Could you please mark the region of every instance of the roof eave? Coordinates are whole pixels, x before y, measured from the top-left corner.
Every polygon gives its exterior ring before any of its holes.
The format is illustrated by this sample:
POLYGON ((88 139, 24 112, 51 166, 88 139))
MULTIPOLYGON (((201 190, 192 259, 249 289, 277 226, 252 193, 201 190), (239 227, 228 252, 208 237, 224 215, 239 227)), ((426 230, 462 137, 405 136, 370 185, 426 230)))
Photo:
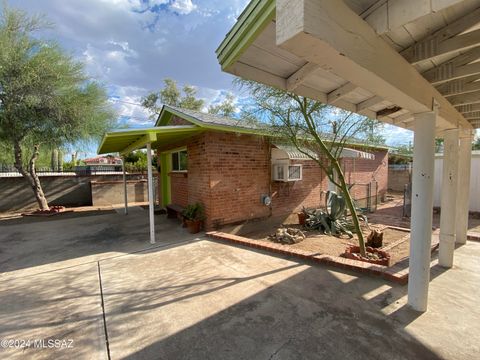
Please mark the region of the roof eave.
POLYGON ((253 42, 257 37, 275 17, 276 7, 276 0, 254 0, 249 3, 225 38, 216 50, 217 58, 223 70, 229 67, 236 62, 243 53, 253 42))

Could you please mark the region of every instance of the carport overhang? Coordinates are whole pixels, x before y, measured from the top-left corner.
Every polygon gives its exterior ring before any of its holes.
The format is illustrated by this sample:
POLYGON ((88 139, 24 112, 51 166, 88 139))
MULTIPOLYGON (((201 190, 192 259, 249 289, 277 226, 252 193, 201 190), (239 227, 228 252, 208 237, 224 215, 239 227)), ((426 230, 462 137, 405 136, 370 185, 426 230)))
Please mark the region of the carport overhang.
POLYGON ((183 141, 204 131, 202 128, 196 125, 183 125, 179 126, 165 126, 143 129, 114 131, 106 134, 103 139, 98 149, 98 154, 117 152, 122 155, 122 161, 124 192, 125 214, 128 215, 128 205, 127 188, 124 155, 138 149, 147 148, 147 154, 148 191, 149 207, 150 241, 151 245, 155 243, 154 206, 153 177, 152 160, 152 147, 164 146, 183 141))
POLYGON ((425 311, 427 307, 433 198, 434 141, 436 136, 443 137, 445 141, 439 264, 445 267, 452 267, 455 242, 465 244, 468 215, 468 183, 470 168, 470 145, 474 129, 480 126, 480 52, 480 2, 459 0, 375 0, 360 2, 351 1, 307 0, 252 0, 217 50, 217 56, 223 70, 237 76, 282 89, 401 127, 415 131, 413 176, 412 225, 409 283, 409 304, 417 310, 425 311))

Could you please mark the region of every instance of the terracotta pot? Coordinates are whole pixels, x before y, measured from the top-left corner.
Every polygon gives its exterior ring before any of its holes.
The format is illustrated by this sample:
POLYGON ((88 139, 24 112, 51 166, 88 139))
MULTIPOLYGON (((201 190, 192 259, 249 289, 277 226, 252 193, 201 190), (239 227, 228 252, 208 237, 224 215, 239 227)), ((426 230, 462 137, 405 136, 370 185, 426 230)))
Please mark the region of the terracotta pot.
POLYGON ((374 264, 386 266, 390 266, 390 262, 391 258, 387 252, 377 249, 369 247, 366 248, 367 253, 377 253, 381 257, 379 260, 375 260, 362 257, 360 254, 360 250, 359 246, 350 246, 345 250, 344 257, 351 259, 374 264))
POLYGON ((306 214, 304 212, 300 212, 296 214, 298 215, 298 221, 300 225, 305 225, 306 219, 306 214))
POLYGON ((188 231, 193 234, 200 232, 202 225, 202 221, 200 220, 192 220, 186 219, 185 222, 187 226, 188 231))

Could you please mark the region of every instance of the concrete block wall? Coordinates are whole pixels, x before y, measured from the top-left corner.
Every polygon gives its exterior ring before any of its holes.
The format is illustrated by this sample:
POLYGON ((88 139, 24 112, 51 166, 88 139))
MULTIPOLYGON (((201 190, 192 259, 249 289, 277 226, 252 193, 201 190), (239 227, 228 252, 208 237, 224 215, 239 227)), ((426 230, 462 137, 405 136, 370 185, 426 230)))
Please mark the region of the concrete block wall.
MULTIPOLYGON (((118 180, 116 181, 91 181, 91 188, 92 206, 103 206, 117 204, 124 204, 124 186, 123 181, 118 180)), ((128 202, 148 202, 148 184, 146 179, 142 179, 140 180, 127 180, 127 194, 128 202)))
POLYGON ((389 168, 388 173, 388 189, 391 190, 396 191, 403 192, 405 187, 405 184, 409 184, 411 180, 411 171, 407 169, 395 169, 389 168))
MULTIPOLYGON (((93 205, 91 183, 93 181, 122 181, 123 178, 121 174, 113 174, 109 175, 102 175, 80 176, 70 175, 48 176, 40 176, 40 181, 44 190, 45 194, 50 205, 59 205, 72 207, 77 206, 88 206, 93 205)), ((0 212, 19 211, 38 207, 31 188, 22 177, 2 177, 0 180, 0 212)), ((127 180, 138 180, 146 177, 146 175, 136 174, 127 174, 127 180)), ((121 193, 123 197, 123 186, 121 193)))

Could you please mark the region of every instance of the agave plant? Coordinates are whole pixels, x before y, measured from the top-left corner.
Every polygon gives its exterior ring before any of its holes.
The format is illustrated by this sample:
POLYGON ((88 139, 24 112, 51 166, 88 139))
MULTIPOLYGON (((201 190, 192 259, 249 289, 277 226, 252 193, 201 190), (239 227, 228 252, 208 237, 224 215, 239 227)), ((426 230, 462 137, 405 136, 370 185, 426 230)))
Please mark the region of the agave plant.
MULTIPOLYGON (((346 201, 342 196, 332 191, 328 191, 326 196, 325 205, 325 209, 317 209, 309 210, 304 208, 303 210, 306 215, 305 227, 308 229, 313 229, 318 230, 325 234, 336 236, 340 236, 344 234, 351 238, 354 236, 350 230, 353 226, 351 222, 347 220, 346 213, 346 201)), ((361 215, 358 217, 368 225, 367 220, 365 216, 361 215)))

